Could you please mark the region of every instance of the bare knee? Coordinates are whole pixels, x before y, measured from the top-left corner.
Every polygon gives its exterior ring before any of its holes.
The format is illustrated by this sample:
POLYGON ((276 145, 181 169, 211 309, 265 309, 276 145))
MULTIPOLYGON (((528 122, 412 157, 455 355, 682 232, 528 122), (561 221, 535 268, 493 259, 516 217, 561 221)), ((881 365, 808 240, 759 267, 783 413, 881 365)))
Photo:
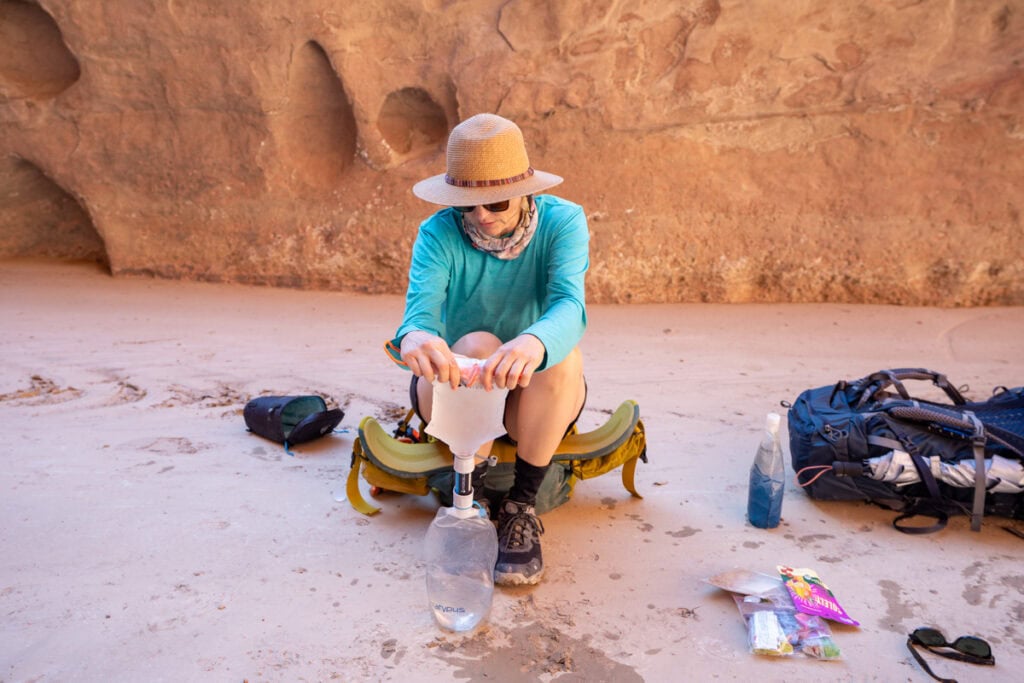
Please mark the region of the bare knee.
POLYGON ((586 397, 586 387, 583 377, 583 363, 581 351, 577 347, 563 361, 534 375, 528 386, 518 388, 510 394, 506 407, 505 422, 511 436, 523 445, 523 439, 528 436, 522 430, 543 431, 537 428, 546 426, 559 438, 581 411, 586 397))
POLYGON ((531 382, 531 387, 535 382, 555 389, 578 384, 581 380, 583 372, 583 360, 581 350, 577 346, 559 363, 533 375, 531 382))
POLYGON ((491 333, 484 331, 477 331, 466 334, 455 342, 451 348, 453 352, 472 358, 482 359, 490 357, 502 344, 501 340, 491 333))

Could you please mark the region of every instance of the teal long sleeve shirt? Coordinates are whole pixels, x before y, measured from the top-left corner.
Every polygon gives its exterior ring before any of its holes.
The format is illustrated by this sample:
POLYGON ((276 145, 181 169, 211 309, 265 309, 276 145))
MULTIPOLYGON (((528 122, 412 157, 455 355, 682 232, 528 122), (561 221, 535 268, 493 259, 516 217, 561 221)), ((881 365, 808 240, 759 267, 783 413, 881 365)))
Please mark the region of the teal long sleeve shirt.
POLYGON ((538 213, 538 227, 530 243, 516 259, 502 260, 476 249, 461 231, 455 209, 445 208, 423 222, 413 247, 404 318, 392 343, 397 348, 408 331, 420 330, 439 335, 450 345, 469 332, 490 331, 504 343, 523 333, 538 337, 547 351, 539 370, 560 363, 582 338, 587 320, 585 305, 585 274, 589 266, 589 234, 585 215, 581 206, 551 195, 535 196, 538 213))

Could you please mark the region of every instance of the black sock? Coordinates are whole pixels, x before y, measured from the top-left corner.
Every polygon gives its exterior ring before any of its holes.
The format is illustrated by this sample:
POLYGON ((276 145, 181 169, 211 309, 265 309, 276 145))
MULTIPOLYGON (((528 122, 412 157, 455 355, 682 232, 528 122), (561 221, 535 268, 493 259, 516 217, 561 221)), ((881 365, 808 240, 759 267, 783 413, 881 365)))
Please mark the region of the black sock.
POLYGON ((537 494, 550 465, 538 467, 531 464, 524 460, 517 454, 514 467, 514 483, 507 496, 510 500, 535 506, 537 494))

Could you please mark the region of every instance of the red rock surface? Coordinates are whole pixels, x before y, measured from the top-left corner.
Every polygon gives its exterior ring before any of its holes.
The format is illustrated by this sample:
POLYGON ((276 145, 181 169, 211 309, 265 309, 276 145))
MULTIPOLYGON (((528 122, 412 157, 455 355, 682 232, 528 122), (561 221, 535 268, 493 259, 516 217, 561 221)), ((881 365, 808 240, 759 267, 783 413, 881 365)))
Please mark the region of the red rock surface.
POLYGON ((603 0, 550 3, 539 0, 235 3, 139 0, 129 3, 0 0, 0 254, 99 259, 118 273, 392 293, 402 291, 415 226, 433 209, 410 194, 414 181, 442 170, 446 132, 467 115, 490 110, 515 120, 525 131, 533 165, 566 176, 557 193, 582 204, 590 217, 593 243, 589 296, 595 302, 814 301, 953 305, 1024 304, 1024 65, 1024 2, 860 2, 842 3, 696 0, 619 3, 603 0))

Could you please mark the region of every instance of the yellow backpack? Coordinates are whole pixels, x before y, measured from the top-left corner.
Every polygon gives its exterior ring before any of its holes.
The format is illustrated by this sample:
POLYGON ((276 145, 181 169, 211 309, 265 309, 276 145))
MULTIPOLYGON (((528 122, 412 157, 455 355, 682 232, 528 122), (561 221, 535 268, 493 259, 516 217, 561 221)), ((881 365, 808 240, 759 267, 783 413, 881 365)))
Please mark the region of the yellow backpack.
MULTIPOLYGON (((380 510, 365 500, 360 492, 358 479, 360 472, 373 491, 384 490, 423 496, 433 492, 443 506, 450 506, 454 479, 452 455, 446 445, 412 429, 410 422, 415 414, 411 410, 392 435, 372 417, 366 417, 360 422, 358 438, 354 442, 352 459, 346 487, 348 500, 357 511, 370 516, 380 510)), ((638 459, 647 462, 645 433, 637 402, 628 399, 622 403, 602 426, 582 434, 574 427, 558 447, 537 498, 536 511, 541 514, 564 503, 571 497, 576 481, 602 475, 621 466, 623 487, 635 497, 641 498, 634 485, 634 476, 638 459)), ((492 497, 503 495, 512 485, 516 446, 505 437, 494 441, 490 467, 487 472, 485 493, 492 497)))

